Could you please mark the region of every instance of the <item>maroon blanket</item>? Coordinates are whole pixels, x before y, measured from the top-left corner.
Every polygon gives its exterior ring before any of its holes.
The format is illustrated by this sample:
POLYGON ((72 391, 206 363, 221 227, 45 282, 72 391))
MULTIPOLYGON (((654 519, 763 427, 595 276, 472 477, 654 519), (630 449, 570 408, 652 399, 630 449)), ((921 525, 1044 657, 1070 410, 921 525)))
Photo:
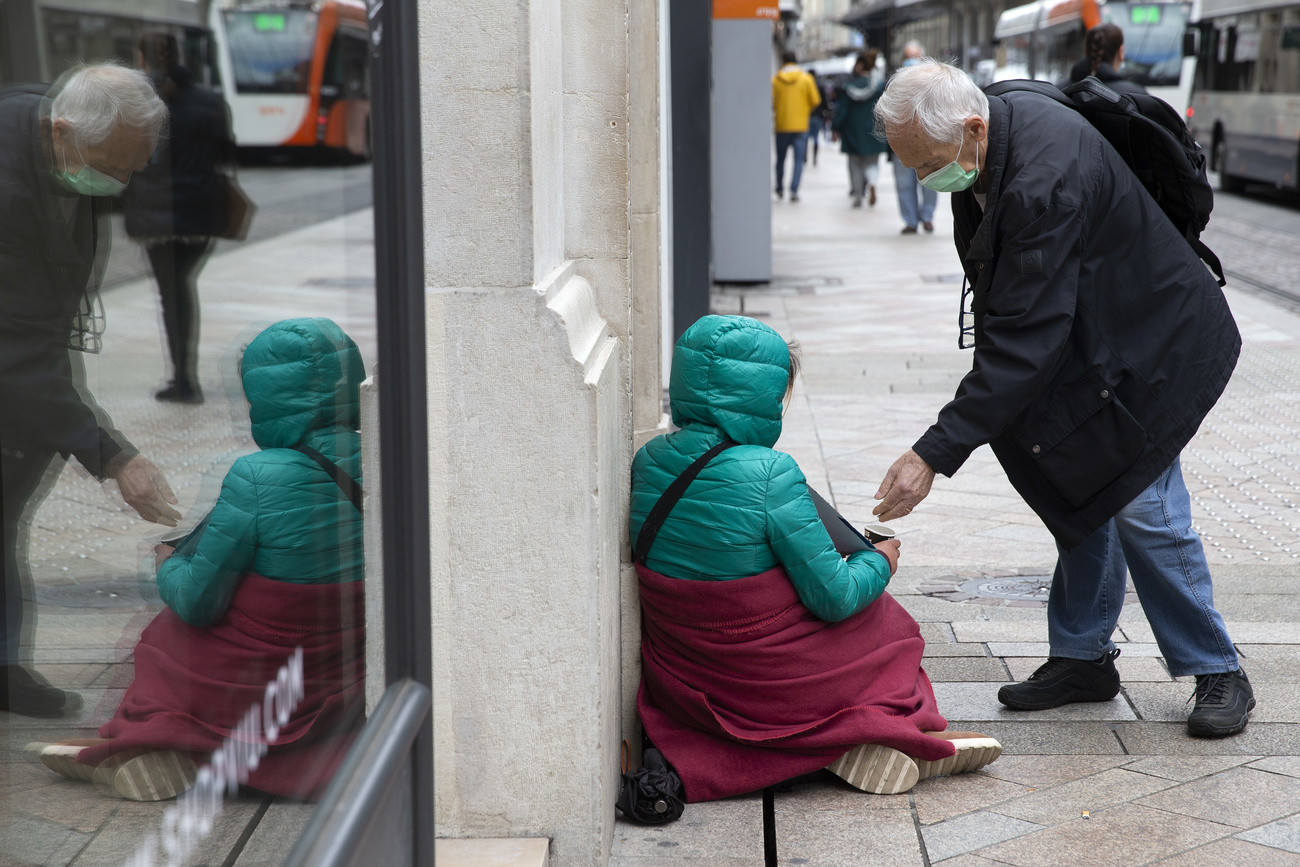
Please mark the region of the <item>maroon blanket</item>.
POLYGON ((248 574, 243 577, 229 609, 219 622, 203 629, 186 624, 170 609, 163 610, 144 630, 134 653, 135 677, 114 716, 98 733, 112 742, 83 750, 78 760, 92 766, 123 750, 166 749, 188 752, 199 765, 205 764, 253 705, 263 703, 267 688, 299 646, 303 648, 304 696, 247 782, 253 788, 290 797, 316 799, 327 785, 352 742, 364 718, 364 582, 323 585, 297 585, 248 574))
POLYGON ((824 767, 856 744, 882 743, 928 761, 953 755, 953 746, 921 732, 945 730, 947 722, 938 712, 930 683, 921 666, 924 643, 915 620, 887 593, 854 617, 830 624, 812 615, 801 603, 784 570, 779 568, 739 580, 713 582, 670 579, 638 565, 643 616, 642 645, 643 675, 637 706, 648 736, 680 774, 689 801, 705 801, 753 791, 824 767))

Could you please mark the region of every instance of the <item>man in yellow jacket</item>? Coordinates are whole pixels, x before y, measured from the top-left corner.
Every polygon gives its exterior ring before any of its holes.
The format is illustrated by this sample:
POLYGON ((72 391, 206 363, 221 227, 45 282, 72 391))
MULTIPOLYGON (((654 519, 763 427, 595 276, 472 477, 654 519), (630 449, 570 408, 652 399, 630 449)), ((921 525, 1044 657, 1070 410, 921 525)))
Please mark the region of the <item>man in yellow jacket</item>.
POLYGON ((788 51, 783 54, 783 65, 772 80, 777 155, 775 192, 779 199, 784 193, 784 165, 787 152, 793 146, 794 160, 790 188, 790 202, 798 202, 798 192, 805 155, 806 141, 810 114, 822 101, 813 76, 798 67, 795 52, 788 51))

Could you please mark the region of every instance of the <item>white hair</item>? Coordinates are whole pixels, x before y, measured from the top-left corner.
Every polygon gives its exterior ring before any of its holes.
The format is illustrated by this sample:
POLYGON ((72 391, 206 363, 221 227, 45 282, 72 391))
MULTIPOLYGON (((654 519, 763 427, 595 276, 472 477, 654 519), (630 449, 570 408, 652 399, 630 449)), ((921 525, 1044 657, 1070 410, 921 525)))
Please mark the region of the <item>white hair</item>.
POLYGON ((961 142, 965 120, 977 115, 987 123, 989 117, 988 98, 964 72, 953 66, 931 59, 925 59, 918 64, 901 68, 893 75, 884 93, 878 100, 875 110, 877 133, 883 138, 887 129, 905 127, 915 121, 926 136, 936 143, 955 144, 961 142))
POLYGON ((105 142, 120 124, 147 135, 154 141, 160 136, 168 118, 168 108, 158 96, 149 78, 141 72, 108 62, 92 65, 81 65, 73 68, 56 88, 51 109, 51 120, 63 120, 69 125, 77 144, 84 146, 93 146, 105 142))
POLYGON ((909 50, 915 50, 918 55, 923 57, 925 54, 924 48, 920 42, 916 40, 908 40, 903 47, 903 51, 905 55, 909 50))

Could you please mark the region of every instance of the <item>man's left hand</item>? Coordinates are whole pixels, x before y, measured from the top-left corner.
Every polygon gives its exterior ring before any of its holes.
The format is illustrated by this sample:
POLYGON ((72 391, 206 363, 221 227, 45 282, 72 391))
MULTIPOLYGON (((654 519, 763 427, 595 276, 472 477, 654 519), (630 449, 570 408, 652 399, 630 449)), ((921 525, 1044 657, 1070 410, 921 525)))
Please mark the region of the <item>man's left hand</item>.
POLYGON ((914 450, 909 450, 892 465, 874 497, 883 501, 872 510, 882 522, 905 516, 928 495, 936 472, 914 450))

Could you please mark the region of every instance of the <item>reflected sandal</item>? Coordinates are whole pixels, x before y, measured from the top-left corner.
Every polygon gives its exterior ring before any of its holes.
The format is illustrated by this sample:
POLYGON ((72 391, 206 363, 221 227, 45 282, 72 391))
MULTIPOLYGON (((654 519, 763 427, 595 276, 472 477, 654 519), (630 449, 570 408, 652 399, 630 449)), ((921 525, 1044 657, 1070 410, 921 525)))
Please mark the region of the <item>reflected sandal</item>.
POLYGON ((93 781, 102 792, 135 801, 159 801, 177 797, 192 786, 197 776, 197 766, 187 755, 173 751, 151 751, 117 762, 111 759, 94 770, 93 781))
POLYGON ((970 772, 986 766, 999 758, 1002 753, 1002 747, 998 741, 989 737, 973 737, 949 740, 957 750, 953 756, 933 761, 917 760, 919 779, 923 780, 939 776, 970 772))
POLYGON ((880 744, 864 744, 853 748, 826 768, 856 788, 874 794, 897 794, 909 791, 919 779, 918 765, 912 758, 897 750, 880 744))

